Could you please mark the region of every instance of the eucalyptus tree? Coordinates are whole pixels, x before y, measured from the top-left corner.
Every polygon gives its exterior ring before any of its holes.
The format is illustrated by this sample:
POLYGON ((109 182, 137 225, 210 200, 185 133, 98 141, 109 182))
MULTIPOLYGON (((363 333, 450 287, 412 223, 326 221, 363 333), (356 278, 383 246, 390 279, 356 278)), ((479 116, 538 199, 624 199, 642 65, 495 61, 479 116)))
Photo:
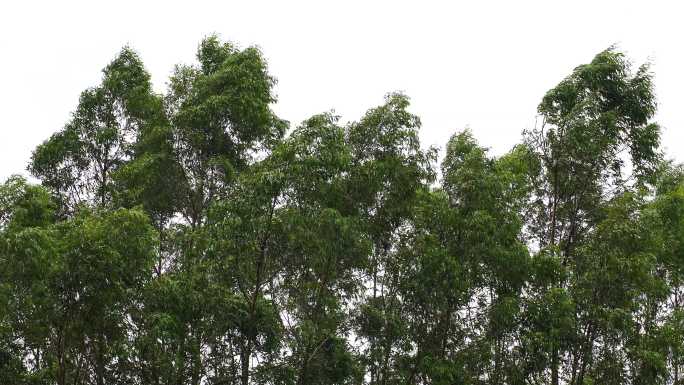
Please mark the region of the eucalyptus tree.
POLYGON ((519 297, 528 275, 529 255, 521 236, 522 219, 519 213, 528 187, 526 161, 528 154, 521 147, 498 159, 488 156, 487 151, 476 143, 468 130, 453 136, 449 142, 442 166, 442 189, 422 190, 409 226, 402 233, 397 246, 399 290, 394 300, 402 310, 394 320, 395 334, 401 336, 403 351, 398 367, 399 378, 387 382, 448 384, 453 383, 512 383, 511 364, 506 353, 511 343, 520 307, 519 297))
POLYGON ((642 338, 650 342, 647 353, 638 355, 642 357, 649 356, 656 359, 650 360, 653 373, 658 374, 667 381, 676 384, 682 381, 684 365, 684 337, 684 286, 683 282, 684 262, 684 172, 682 166, 664 162, 658 173, 654 198, 644 210, 649 221, 646 225, 648 233, 655 233, 657 250, 655 274, 660 284, 664 283, 658 296, 652 294, 646 297, 648 310, 642 338))
POLYGON ((349 198, 358 204, 358 211, 373 248, 366 268, 366 284, 357 316, 362 325, 369 316, 380 318, 378 328, 356 331, 363 346, 363 358, 366 371, 371 383, 383 383, 394 363, 395 356, 393 352, 399 341, 390 331, 390 323, 398 315, 392 304, 398 285, 393 247, 400 228, 406 225, 416 199, 418 190, 434 179, 432 164, 436 155, 436 149, 422 150, 418 136, 419 118, 408 111, 409 99, 403 94, 388 94, 385 104, 369 110, 361 119, 348 127, 347 140, 351 148, 352 166, 349 176, 349 198))
POLYGON ((660 160, 659 147, 660 135, 659 126, 651 121, 656 109, 652 78, 648 65, 642 65, 635 72, 623 54, 611 48, 597 55, 590 63, 577 67, 574 72, 546 94, 538 108, 542 121, 540 126, 525 133, 525 143, 537 156, 542 166, 535 195, 535 214, 530 227, 541 248, 556 247, 561 255, 566 264, 571 257, 574 246, 596 221, 597 208, 612 196, 631 186, 647 184, 660 160))
POLYGON ((213 377, 229 383, 242 384, 257 383, 269 378, 276 369, 273 364, 279 357, 283 333, 279 310, 274 301, 279 295, 277 281, 282 278, 282 251, 285 236, 278 213, 281 206, 285 179, 281 169, 269 158, 252 165, 244 172, 236 176, 228 198, 218 202, 210 208, 204 232, 208 241, 206 258, 214 283, 221 294, 216 300, 225 303, 219 307, 231 310, 216 314, 216 323, 211 331, 216 340, 211 350, 217 353, 211 357, 211 365, 216 367, 213 377))
POLYGON ((276 80, 268 74, 266 63, 258 49, 252 47, 241 50, 229 43, 223 43, 215 35, 202 40, 197 53, 198 65, 178 65, 171 78, 167 98, 167 109, 173 126, 174 144, 183 175, 181 187, 184 191, 180 211, 191 226, 201 225, 208 208, 214 200, 223 196, 235 174, 246 167, 257 153, 265 150, 282 136, 287 126, 285 122, 275 116, 269 106, 276 101, 272 89, 276 80))
POLYGON ((65 212, 73 213, 79 204, 106 206, 112 203, 115 172, 133 157, 137 139, 145 129, 150 129, 164 119, 160 98, 152 92, 150 78, 139 57, 132 49, 125 47, 109 65, 104 68, 102 82, 99 86, 87 89, 81 94, 78 105, 72 117, 63 129, 54 134, 34 151, 29 169, 43 184, 57 194, 65 212))
POLYGON ((282 223, 283 239, 282 243, 283 279, 280 304, 283 314, 288 354, 286 361, 296 384, 343 384, 358 383, 363 373, 349 339, 351 334, 350 314, 353 296, 360 290, 362 283, 359 273, 367 266, 370 244, 356 203, 350 195, 350 175, 353 159, 345 128, 337 125, 337 117, 325 113, 308 119, 288 137, 275 155, 284 163, 287 184, 283 192, 283 206, 279 216, 282 223))
POLYGON ((69 220, 56 222, 56 204, 43 188, 27 185, 11 209, 11 217, 2 232, 0 253, 3 259, 3 280, 10 288, 6 304, 14 342, 19 345, 22 360, 27 366, 27 378, 59 384, 103 384, 117 381, 123 383, 129 361, 128 352, 128 314, 145 281, 150 278, 150 267, 154 251, 154 233, 144 212, 130 210, 119 210, 103 212, 84 210, 69 220))
MULTIPOLYGON (((651 74, 646 64, 633 71, 625 56, 611 48, 597 55, 591 63, 579 66, 565 79, 546 94, 538 108, 542 121, 540 126, 525 133, 525 143, 536 157, 541 166, 536 177, 536 189, 531 196, 530 217, 527 226, 539 246, 540 279, 532 293, 529 304, 530 315, 536 324, 524 338, 534 338, 534 342, 523 345, 536 352, 536 375, 546 376, 547 368, 551 384, 556 385, 573 377, 572 368, 588 357, 578 358, 577 345, 572 342, 580 337, 576 332, 591 327, 582 323, 577 302, 570 290, 568 279, 577 269, 581 269, 576 250, 603 219, 603 207, 613 198, 640 186, 647 186, 659 161, 659 126, 651 121, 656 107, 651 74), (544 336, 541 340, 534 336, 538 333, 544 336)), ((591 345, 596 337, 589 331, 586 344, 591 345)))
POLYGON ((226 369, 225 380, 245 384, 251 382, 316 383, 347 383, 361 374, 348 344, 347 300, 355 293, 359 280, 353 276, 364 266, 367 253, 358 215, 348 194, 348 175, 351 163, 350 149, 345 140, 345 130, 336 124, 336 117, 323 113, 309 119, 296 129, 263 160, 252 165, 239 175, 229 198, 216 204, 210 211, 206 227, 211 243, 209 256, 214 263, 214 272, 240 314, 223 325, 234 325, 222 333, 231 353, 238 356, 238 371, 226 369))
POLYGON ((41 269, 40 263, 31 263, 32 269, 20 275, 16 274, 15 255, 8 253, 14 233, 22 231, 24 227, 44 227, 54 222, 55 206, 49 194, 42 188, 30 185, 22 177, 12 176, 0 186, 0 353, 2 357, 0 365, 0 377, 10 384, 19 384, 27 382, 38 382, 47 377, 39 359, 42 345, 38 343, 33 351, 26 348, 31 345, 31 335, 39 333, 41 327, 39 323, 29 322, 26 326, 27 333, 22 333, 17 326, 19 321, 29 321, 19 315, 26 307, 16 305, 32 299, 16 289, 18 280, 23 278, 33 280, 32 273, 41 269), (38 366, 33 365, 25 359, 31 354, 36 355, 38 366))

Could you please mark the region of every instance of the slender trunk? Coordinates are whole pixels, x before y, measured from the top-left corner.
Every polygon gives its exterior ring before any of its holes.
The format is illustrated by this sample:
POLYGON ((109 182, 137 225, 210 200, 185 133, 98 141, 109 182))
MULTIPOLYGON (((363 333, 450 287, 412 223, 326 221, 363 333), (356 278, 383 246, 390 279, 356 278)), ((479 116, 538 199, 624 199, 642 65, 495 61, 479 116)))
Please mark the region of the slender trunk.
POLYGON ((66 385, 66 372, 64 364, 64 358, 62 353, 60 352, 57 357, 58 361, 58 368, 57 379, 58 385, 66 385))
POLYGON ((164 252, 163 248, 164 242, 164 225, 162 220, 160 219, 158 229, 159 236, 158 241, 159 239, 158 248, 158 259, 157 263, 158 263, 156 270, 157 277, 161 276, 163 269, 164 252))
POLYGON ((302 364, 300 368, 297 380, 297 385, 304 385, 306 384, 306 380, 308 373, 308 358, 307 360, 306 358, 302 360, 302 364))
POLYGON ((241 372, 240 379, 241 385, 249 385, 249 372, 250 362, 249 364, 251 353, 251 342, 247 341, 240 354, 241 368, 241 372))
POLYGON ((418 370, 420 362, 422 359, 423 352, 419 349, 416 354, 416 359, 414 363, 409 376, 407 376, 407 379, 405 383, 407 385, 413 385, 417 383, 415 380, 418 370))
POLYGON ((104 357, 103 350, 104 348, 99 341, 95 345, 95 349, 97 350, 96 357, 96 381, 97 385, 105 385, 104 373, 105 371, 104 357))
MULTIPOLYGON (((557 210, 559 190, 558 189, 558 167, 554 159, 553 181, 554 185, 553 188, 553 200, 552 204, 550 238, 549 243, 552 247, 556 245, 557 210)), ((552 385, 559 385, 559 355, 557 341, 553 341, 551 364, 551 381, 552 385)), ((559 287, 563 286, 562 282, 559 282, 559 287)))
POLYGON ((576 384, 581 385, 584 383, 584 378, 586 371, 588 365, 591 360, 592 352, 595 336, 593 325, 590 325, 587 335, 587 340, 582 354, 581 365, 576 384))
POLYGON ((579 383, 577 379, 578 377, 578 367, 580 359, 580 354, 576 351, 573 355, 573 359, 571 369, 571 374, 570 385, 574 385, 578 383, 579 383))
MULTIPOLYGON (((679 385, 679 358, 678 351, 675 350, 673 353, 673 369, 674 367, 673 384, 675 385, 679 385)), ((678 283, 676 283, 674 293, 674 310, 676 311, 680 309, 679 296, 679 290, 678 283)))
POLYGON ((552 360, 551 375, 551 379, 552 385, 559 385, 559 355, 557 347, 556 348, 555 343, 554 341, 554 346, 552 352, 552 360))
POLYGON ((184 376, 184 370, 185 364, 184 360, 185 348, 185 340, 186 338, 184 334, 180 342, 178 350, 176 356, 176 385, 182 385, 185 383, 184 376))
POLYGON ((494 350, 495 348, 494 357, 494 372, 492 376, 493 380, 492 383, 496 384, 501 383, 501 379, 503 350, 504 341, 502 336, 495 336, 495 343, 494 350))
POLYGON ((66 369, 65 346, 64 348, 65 343, 63 333, 63 327, 59 333, 57 343, 57 360, 58 364, 57 371, 57 379, 58 385, 66 385, 66 369))

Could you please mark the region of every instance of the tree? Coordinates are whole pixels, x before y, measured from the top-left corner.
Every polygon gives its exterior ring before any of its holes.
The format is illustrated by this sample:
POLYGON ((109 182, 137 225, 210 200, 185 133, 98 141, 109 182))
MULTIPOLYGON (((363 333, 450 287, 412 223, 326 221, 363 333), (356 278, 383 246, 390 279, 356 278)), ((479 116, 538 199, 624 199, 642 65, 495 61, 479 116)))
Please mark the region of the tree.
POLYGON ((13 206, 11 218, 2 234, 3 281, 8 282, 10 295, 6 302, 15 342, 21 346, 22 361, 31 363, 29 377, 50 379, 60 385, 90 383, 103 384, 123 376, 128 362, 128 316, 145 281, 149 279, 155 241, 153 232, 148 220, 142 212, 123 209, 100 213, 86 210, 70 220, 54 222, 55 204, 44 189, 24 184, 23 192, 13 206))
POLYGON ((582 244, 587 236, 595 231, 602 220, 601 212, 613 198, 633 189, 646 186, 652 179, 653 172, 659 162, 659 127, 650 121, 656 109, 651 74, 646 64, 633 73, 630 64, 622 54, 611 48, 596 56, 591 63, 577 67, 574 72, 546 94, 538 108, 542 121, 541 127, 525 133, 525 143, 536 156, 541 167, 536 179, 537 190, 532 195, 531 216, 528 227, 539 245, 539 255, 549 258, 558 279, 553 285, 542 285, 531 299, 530 310, 549 309, 528 333, 542 333, 544 342, 532 349, 542 352, 548 362, 537 369, 550 368, 551 384, 559 385, 562 375, 574 382, 576 366, 586 360, 596 337, 593 325, 583 324, 577 308, 579 298, 573 298, 572 288, 567 279, 583 268, 579 263, 576 249, 582 244), (577 336, 572 334, 583 329, 586 336, 577 336), (580 347, 573 341, 577 338, 584 339, 580 347), (625 170, 632 170, 631 175, 625 175, 625 170))
POLYGON ((373 246, 367 267, 366 293, 361 294, 366 298, 361 308, 360 320, 370 317, 380 317, 384 326, 373 333, 359 333, 366 341, 364 357, 371 383, 381 383, 389 376, 394 357, 392 350, 399 341, 385 332, 396 315, 391 299, 396 290, 397 278, 394 274, 392 251, 400 227, 406 224, 416 200, 418 191, 433 179, 432 162, 435 157, 435 150, 422 151, 418 140, 419 118, 408 111, 409 101, 406 96, 399 94, 389 94, 384 105, 369 110, 359 122, 350 125, 347 135, 352 154, 352 170, 350 174, 349 195, 353 202, 358 202, 360 215, 373 246))
POLYGON ((126 46, 119 54, 103 71, 102 85, 84 91, 81 95, 78 106, 68 124, 35 149, 29 168, 31 172, 42 180, 43 185, 57 193, 65 212, 73 212, 80 203, 104 206, 111 203, 113 192, 113 174, 134 156, 134 143, 145 130, 153 130, 164 118, 160 98, 152 93, 150 78, 137 54, 126 46))

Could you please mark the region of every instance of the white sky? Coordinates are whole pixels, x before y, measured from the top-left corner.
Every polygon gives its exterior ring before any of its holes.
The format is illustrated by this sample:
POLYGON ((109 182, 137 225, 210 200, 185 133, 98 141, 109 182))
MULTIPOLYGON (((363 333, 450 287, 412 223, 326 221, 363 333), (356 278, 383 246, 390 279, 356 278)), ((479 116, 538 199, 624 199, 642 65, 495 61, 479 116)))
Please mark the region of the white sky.
POLYGON ((402 90, 412 98, 412 110, 423 119, 422 144, 443 147, 452 133, 469 125, 480 142, 500 155, 518 141, 522 129, 533 125, 537 105, 544 93, 580 64, 590 61, 596 53, 615 43, 638 64, 649 58, 653 61, 659 105, 658 122, 664 127, 663 144, 668 156, 684 162, 684 111, 681 94, 684 87, 684 54, 682 50, 684 6, 675 1, 443 1, 316 1, 304 2, 268 1, 113 1, 3 1, 0 5, 0 181, 15 173, 26 174, 25 168, 33 148, 66 123, 75 107, 81 90, 99 83, 102 69, 127 42, 138 51, 151 74, 156 89, 161 92, 175 63, 192 63, 201 37, 213 32, 242 46, 259 45, 268 60, 271 74, 278 78, 276 112, 294 125, 312 114, 333 109, 346 120, 356 120, 367 109, 381 103, 386 92, 402 90))

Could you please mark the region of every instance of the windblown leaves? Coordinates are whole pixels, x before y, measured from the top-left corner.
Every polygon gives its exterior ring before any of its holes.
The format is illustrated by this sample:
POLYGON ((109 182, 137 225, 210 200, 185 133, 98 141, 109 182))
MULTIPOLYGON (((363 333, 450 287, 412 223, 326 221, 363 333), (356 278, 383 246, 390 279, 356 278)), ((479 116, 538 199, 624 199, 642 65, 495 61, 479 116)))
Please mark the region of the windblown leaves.
POLYGON ((652 76, 647 65, 634 69, 625 56, 611 47, 575 70, 546 94, 537 109, 542 121, 508 152, 497 157, 478 143, 470 129, 455 133, 445 146, 440 181, 436 177, 437 149, 424 149, 419 142, 420 119, 410 111, 409 97, 399 93, 388 94, 383 103, 347 125, 331 112, 316 114, 288 132, 288 123, 272 113, 275 81, 257 47, 240 48, 210 35, 199 44, 196 63, 176 66, 164 95, 155 94, 139 55, 125 47, 103 71, 102 83, 83 92, 70 122, 35 150, 29 169, 41 182, 40 187, 14 176, 0 186, 0 382, 11 384, 193 384, 551 384, 678 384, 684 368, 684 183, 683 167, 661 160, 652 76))

